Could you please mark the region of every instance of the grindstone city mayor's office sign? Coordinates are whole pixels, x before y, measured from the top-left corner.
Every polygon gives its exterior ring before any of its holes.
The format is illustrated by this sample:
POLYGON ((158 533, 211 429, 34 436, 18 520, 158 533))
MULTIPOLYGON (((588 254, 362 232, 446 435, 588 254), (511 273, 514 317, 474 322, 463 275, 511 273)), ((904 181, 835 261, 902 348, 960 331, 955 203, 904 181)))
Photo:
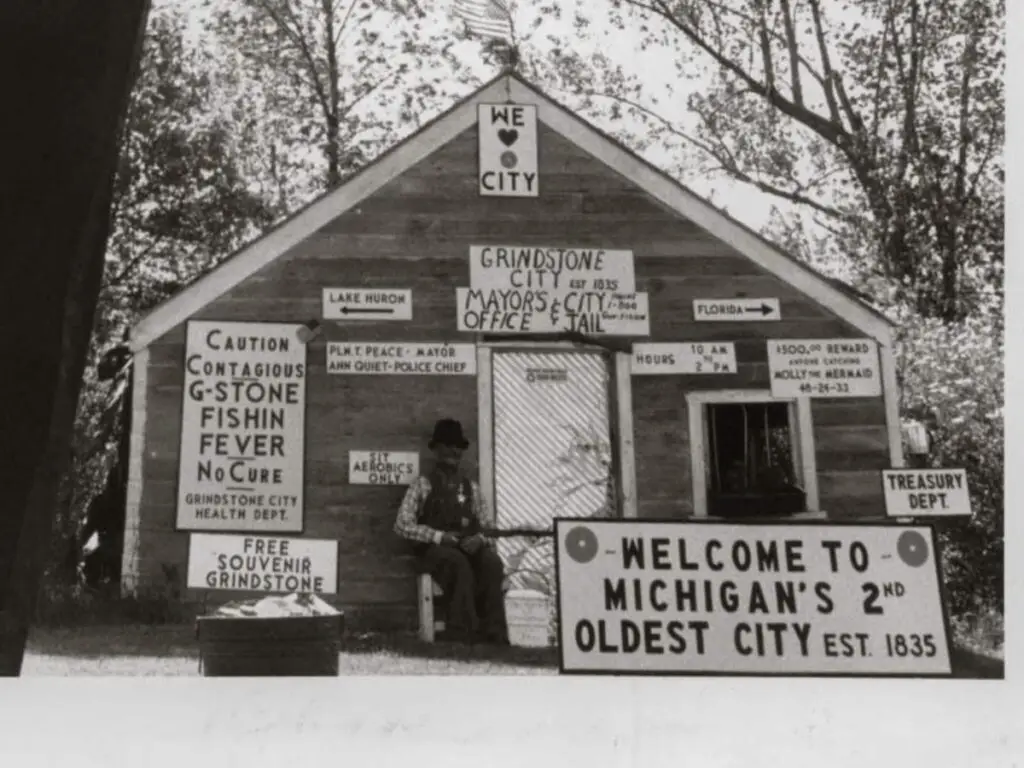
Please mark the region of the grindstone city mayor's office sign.
POLYGON ((456 289, 458 329, 467 332, 509 334, 576 332, 591 335, 649 336, 648 294, 636 292, 633 251, 592 248, 526 247, 507 245, 470 246, 470 287, 456 289))
POLYGON ((180 530, 219 530, 274 532, 300 532, 303 527, 303 457, 306 381, 306 346, 297 340, 298 325, 288 324, 190 321, 187 330, 176 526, 180 530))
POLYGON ((951 674, 948 633, 940 592, 938 553, 930 526, 793 524, 737 525, 697 522, 658 522, 558 519, 555 528, 562 672, 605 673, 942 676, 951 674))

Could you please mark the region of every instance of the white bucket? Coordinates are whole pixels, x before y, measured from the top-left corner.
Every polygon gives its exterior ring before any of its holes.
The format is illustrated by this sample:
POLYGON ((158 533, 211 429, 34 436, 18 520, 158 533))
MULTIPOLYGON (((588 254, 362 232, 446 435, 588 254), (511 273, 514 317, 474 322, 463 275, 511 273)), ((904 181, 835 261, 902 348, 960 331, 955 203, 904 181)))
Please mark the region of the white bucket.
POLYGON ((530 647, 545 647, 550 645, 549 630, 549 600, 544 594, 533 590, 511 590, 506 595, 506 614, 509 632, 509 640, 512 645, 530 647))

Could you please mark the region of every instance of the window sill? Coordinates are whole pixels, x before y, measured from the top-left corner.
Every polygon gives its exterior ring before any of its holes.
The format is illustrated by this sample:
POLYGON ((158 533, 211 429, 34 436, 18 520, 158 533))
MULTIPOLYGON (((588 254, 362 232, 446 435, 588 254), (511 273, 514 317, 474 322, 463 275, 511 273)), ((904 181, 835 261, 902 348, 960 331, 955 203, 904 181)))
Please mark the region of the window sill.
POLYGON ((826 511, 807 511, 784 516, 773 516, 760 519, 748 518, 735 518, 711 516, 695 516, 694 519, 728 523, 755 524, 771 524, 781 522, 796 522, 819 521, 826 521, 828 518, 826 511))

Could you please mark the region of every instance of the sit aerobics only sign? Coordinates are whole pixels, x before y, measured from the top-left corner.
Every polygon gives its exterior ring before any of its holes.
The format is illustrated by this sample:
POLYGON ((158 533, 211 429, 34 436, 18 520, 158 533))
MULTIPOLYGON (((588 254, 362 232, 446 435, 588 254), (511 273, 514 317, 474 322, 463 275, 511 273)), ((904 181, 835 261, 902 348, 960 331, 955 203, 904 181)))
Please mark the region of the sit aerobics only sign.
POLYGON ((951 674, 948 632, 940 589, 938 561, 933 530, 927 526, 792 523, 759 525, 698 522, 558 519, 555 524, 561 669, 563 673, 905 676, 943 676, 951 674))

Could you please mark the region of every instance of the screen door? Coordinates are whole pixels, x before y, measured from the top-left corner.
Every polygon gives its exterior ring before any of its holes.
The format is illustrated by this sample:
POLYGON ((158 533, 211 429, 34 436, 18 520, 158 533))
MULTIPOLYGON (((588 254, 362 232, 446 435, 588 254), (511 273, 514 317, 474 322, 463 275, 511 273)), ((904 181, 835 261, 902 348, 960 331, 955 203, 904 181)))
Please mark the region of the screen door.
POLYGON ((614 507, 609 391, 611 376, 609 359, 601 352, 495 352, 493 358, 494 467, 496 520, 499 528, 550 530, 553 517, 609 516, 609 504, 614 507))

